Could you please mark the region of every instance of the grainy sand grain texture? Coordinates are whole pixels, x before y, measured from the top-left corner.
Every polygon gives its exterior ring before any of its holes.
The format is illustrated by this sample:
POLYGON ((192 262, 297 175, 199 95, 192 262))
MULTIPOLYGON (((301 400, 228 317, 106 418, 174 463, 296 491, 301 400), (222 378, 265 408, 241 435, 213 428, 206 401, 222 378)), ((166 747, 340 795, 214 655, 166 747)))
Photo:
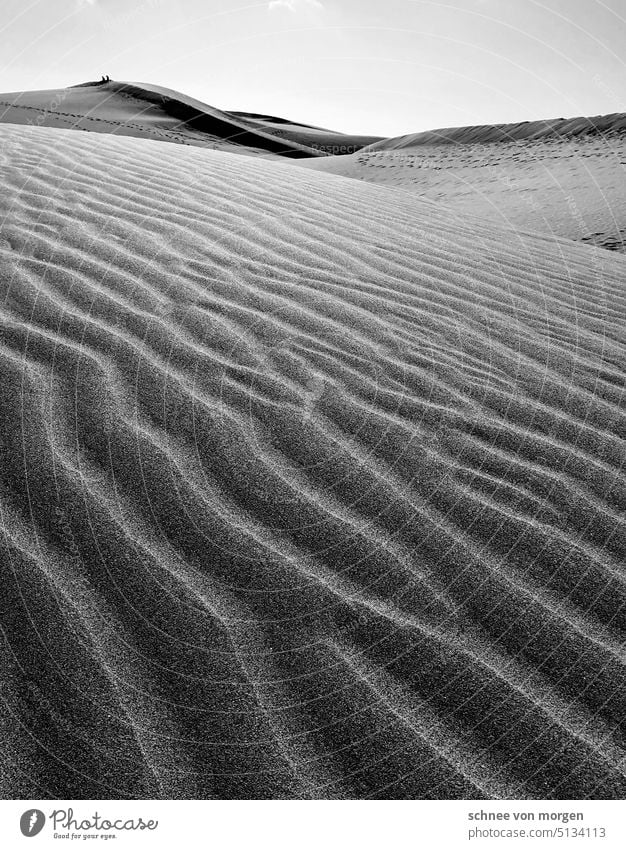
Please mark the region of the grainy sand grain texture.
POLYGON ((624 720, 624 338, 626 257, 599 248, 468 220, 468 216, 410 194, 256 158, 140 139, 4 124, 0 128, 0 381, 1 794, 12 798, 618 798, 626 792, 624 720))

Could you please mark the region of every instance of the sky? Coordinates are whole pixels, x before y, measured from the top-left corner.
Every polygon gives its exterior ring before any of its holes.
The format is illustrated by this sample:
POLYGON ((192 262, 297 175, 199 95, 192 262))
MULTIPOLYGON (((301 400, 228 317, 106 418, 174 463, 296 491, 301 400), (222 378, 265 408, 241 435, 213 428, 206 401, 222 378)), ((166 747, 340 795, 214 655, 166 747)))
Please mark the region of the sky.
POLYGON ((61 88, 107 75, 116 80, 147 82, 178 90, 219 108, 271 114, 345 132, 392 136, 444 127, 626 112, 626 3, 622 0, 453 0, 446 2, 414 0, 187 0, 0 0, 0 92, 61 88))

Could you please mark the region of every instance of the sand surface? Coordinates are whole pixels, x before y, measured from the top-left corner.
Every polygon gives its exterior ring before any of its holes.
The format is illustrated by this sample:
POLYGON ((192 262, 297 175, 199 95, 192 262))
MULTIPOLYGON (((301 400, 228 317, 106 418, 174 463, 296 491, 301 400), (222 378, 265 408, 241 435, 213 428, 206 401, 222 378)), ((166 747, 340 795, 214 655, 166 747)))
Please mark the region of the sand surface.
POLYGON ((583 118, 490 127, 469 127, 440 130, 383 140, 349 156, 328 158, 322 161, 301 160, 306 167, 392 187, 449 205, 469 220, 489 220, 518 229, 529 229, 591 243, 613 250, 626 251, 626 115, 619 114, 587 119, 583 118))
POLYGON ((110 81, 104 84, 89 83, 57 90, 31 91, 0 94, 0 123, 22 124, 37 127, 52 127, 151 139, 252 155, 297 157, 312 157, 333 154, 351 153, 377 140, 370 136, 350 136, 319 128, 296 125, 284 119, 220 110, 173 90, 144 83, 110 81))
POLYGON ((624 337, 626 257, 597 248, 481 223, 412 194, 250 157, 141 139, 5 124, 0 126, 1 234, 0 453, 1 795, 16 798, 617 798, 626 792, 624 717, 624 337))

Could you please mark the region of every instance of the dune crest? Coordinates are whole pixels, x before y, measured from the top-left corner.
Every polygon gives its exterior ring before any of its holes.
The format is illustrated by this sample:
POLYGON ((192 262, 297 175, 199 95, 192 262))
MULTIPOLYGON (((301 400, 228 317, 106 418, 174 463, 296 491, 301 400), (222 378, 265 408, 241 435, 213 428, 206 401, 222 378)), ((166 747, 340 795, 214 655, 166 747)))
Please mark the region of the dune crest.
POLYGON ((617 114, 591 118, 563 119, 490 127, 469 127, 440 130, 382 140, 350 156, 301 161, 303 167, 387 186, 445 204, 471 220, 481 219, 518 229, 539 231, 626 253, 626 174, 623 165, 626 160, 626 115, 617 114))
POLYGON ((22 92, 0 94, 0 122, 38 127, 51 127, 142 138, 229 151, 242 154, 297 158, 351 153, 379 139, 369 136, 350 136, 319 128, 296 125, 284 119, 220 110, 179 92, 146 83, 108 81, 87 83, 58 90, 22 92))

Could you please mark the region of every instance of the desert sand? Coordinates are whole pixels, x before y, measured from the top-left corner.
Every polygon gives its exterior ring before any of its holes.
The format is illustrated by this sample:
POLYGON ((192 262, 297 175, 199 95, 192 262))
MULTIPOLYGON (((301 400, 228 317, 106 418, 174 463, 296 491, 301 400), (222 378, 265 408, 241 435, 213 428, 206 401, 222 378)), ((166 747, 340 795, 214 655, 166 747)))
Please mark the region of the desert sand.
POLYGON ((613 250, 626 251, 626 114, 616 114, 591 118, 563 119, 486 127, 465 127, 439 130, 388 139, 367 146, 351 156, 301 160, 305 167, 346 176, 415 193, 422 197, 444 203, 462 215, 507 225, 516 230, 528 229, 587 242, 613 250))
POLYGON ((0 94, 0 123, 23 124, 38 127, 44 126, 136 137, 236 152, 249 155, 282 156, 295 158, 320 156, 335 153, 351 153, 380 139, 369 136, 349 136, 320 128, 298 125, 281 118, 220 110, 176 91, 144 83, 109 81, 105 83, 92 82, 57 90, 17 92, 0 94))
POLYGON ((204 146, 172 144, 152 139, 10 123, 0 126, 1 404, 0 553, 2 794, 10 798, 623 798, 626 788, 624 641, 624 339, 626 256, 587 244, 515 228, 405 190, 204 146))

